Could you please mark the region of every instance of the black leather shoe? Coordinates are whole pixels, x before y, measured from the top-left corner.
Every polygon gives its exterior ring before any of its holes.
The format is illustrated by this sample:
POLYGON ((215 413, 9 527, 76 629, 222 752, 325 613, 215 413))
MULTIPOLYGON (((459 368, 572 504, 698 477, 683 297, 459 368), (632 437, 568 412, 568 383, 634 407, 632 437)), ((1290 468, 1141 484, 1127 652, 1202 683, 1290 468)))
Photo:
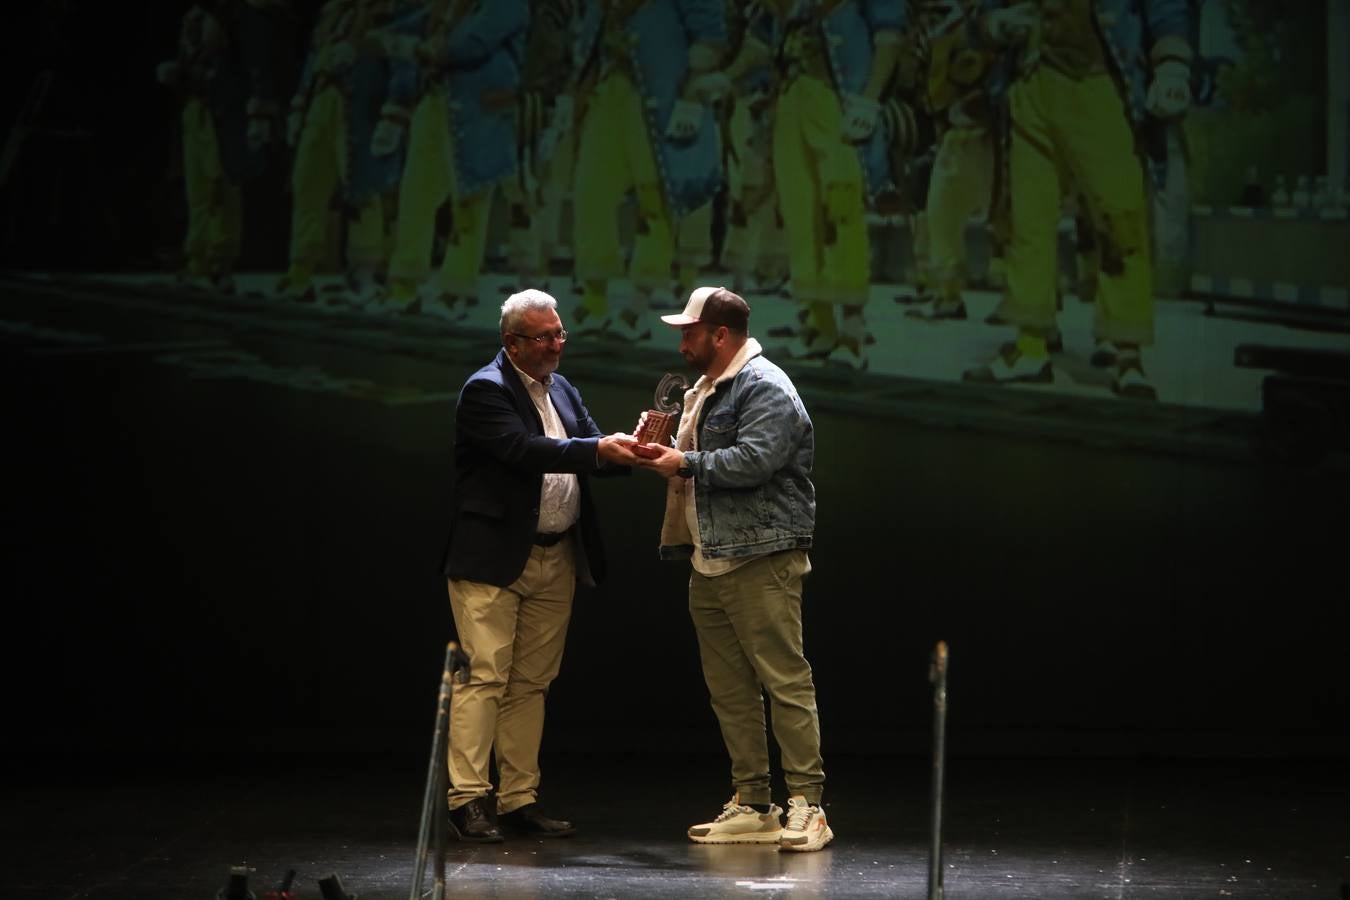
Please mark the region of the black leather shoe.
POLYGON ((532 803, 508 813, 501 814, 499 820, 502 826, 519 835, 551 838, 566 837, 575 833, 575 826, 567 821, 551 818, 540 810, 538 804, 532 803))
POLYGON ((457 840, 466 842, 493 843, 503 842, 504 838, 488 812, 486 799, 476 798, 449 812, 449 819, 452 836, 457 840))

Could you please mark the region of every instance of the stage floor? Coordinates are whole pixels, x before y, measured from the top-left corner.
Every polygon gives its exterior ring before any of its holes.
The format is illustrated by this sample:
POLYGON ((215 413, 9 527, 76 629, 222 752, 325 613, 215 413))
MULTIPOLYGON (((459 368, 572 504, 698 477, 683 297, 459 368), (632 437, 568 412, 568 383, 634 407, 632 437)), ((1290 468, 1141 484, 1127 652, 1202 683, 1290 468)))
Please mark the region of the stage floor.
MULTIPOLYGON (((249 885, 260 898, 294 868, 298 897, 319 897, 318 880, 336 872, 347 892, 366 900, 408 897, 426 761, 409 757, 269 756, 10 761, 4 833, 8 861, 0 893, 9 900, 67 897, 107 900, 211 897, 225 885, 231 865, 252 866, 249 885)), ((944 886, 947 898, 1235 898, 1281 900, 1342 897, 1350 878, 1350 776, 1342 763, 987 760, 954 759, 949 764, 944 886)), ((541 805, 578 823, 578 835, 559 840, 516 839, 490 846, 450 845, 447 869, 449 896, 506 898, 927 897, 928 765, 920 758, 828 758, 827 810, 837 839, 818 854, 779 853, 774 847, 694 845, 684 838, 685 826, 715 815, 728 792, 720 758, 656 755, 546 757, 541 805)))

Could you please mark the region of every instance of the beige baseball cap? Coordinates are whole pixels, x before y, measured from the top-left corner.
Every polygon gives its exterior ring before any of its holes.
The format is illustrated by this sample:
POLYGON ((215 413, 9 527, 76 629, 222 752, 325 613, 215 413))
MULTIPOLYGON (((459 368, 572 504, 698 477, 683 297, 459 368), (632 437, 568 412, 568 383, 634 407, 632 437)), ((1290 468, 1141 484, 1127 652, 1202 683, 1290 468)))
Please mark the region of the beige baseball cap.
POLYGON ((747 331, 750 308, 744 299, 724 287, 704 286, 692 291, 682 313, 662 316, 662 321, 674 327, 678 327, 698 323, 727 327, 737 331, 747 331))

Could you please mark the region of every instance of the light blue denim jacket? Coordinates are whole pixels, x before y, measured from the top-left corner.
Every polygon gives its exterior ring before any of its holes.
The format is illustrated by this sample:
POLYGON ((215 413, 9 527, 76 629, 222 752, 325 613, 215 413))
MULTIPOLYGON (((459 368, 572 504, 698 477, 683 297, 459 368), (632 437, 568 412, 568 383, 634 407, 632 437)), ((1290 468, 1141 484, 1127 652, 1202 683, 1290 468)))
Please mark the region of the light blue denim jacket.
POLYGON ((703 404, 697 425, 698 449, 685 452, 685 461, 694 478, 670 485, 660 550, 661 559, 688 559, 694 551, 683 522, 683 501, 675 496, 692 484, 696 494, 696 509, 703 554, 710 559, 731 559, 812 547, 815 518, 815 495, 811 477, 814 453, 814 426, 792 382, 780 368, 760 355, 756 344, 748 361, 734 376, 719 382, 703 404))

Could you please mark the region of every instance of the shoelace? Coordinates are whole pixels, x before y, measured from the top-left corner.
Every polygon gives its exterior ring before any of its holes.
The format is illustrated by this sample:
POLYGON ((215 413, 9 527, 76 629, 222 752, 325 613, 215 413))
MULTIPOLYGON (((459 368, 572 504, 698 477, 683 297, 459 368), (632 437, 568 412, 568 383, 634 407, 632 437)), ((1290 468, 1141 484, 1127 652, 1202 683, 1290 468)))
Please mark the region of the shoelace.
POLYGON ((738 805, 733 801, 729 801, 724 807, 722 813, 720 813, 714 821, 719 823, 735 816, 748 813, 752 814, 756 812, 751 807, 738 805))
POLYGON ((786 826, 786 830, 804 831, 813 811, 809 804, 805 805, 794 804, 790 804, 790 809, 786 826))

